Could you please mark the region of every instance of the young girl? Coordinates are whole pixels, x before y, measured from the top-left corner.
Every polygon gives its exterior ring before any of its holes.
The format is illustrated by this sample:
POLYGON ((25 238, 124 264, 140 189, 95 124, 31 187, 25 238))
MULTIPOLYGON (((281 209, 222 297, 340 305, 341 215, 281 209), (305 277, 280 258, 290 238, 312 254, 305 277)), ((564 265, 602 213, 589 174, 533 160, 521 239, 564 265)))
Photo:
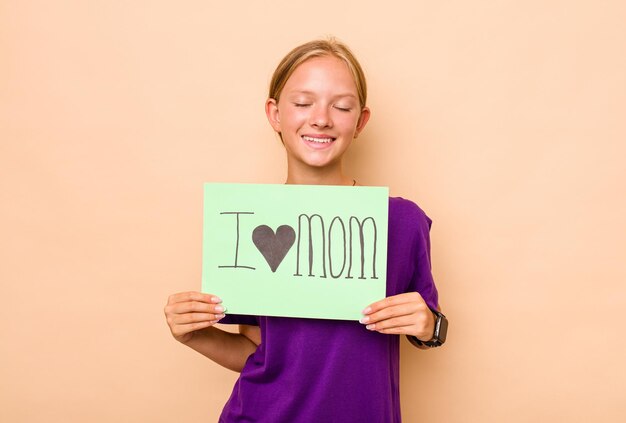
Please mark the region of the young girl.
MULTIPOLYGON (((322 423, 329 422, 400 422, 399 385, 399 335, 405 335, 418 347, 439 345, 446 335, 433 336, 444 318, 437 310, 438 304, 437 292, 431 275, 429 234, 430 220, 416 204, 401 198, 389 198, 387 297, 365 307, 360 322, 313 319, 227 315, 218 296, 196 292, 186 292, 171 295, 165 308, 168 325, 175 339, 223 366, 241 373, 220 418, 220 422, 322 423), (239 324, 239 334, 223 331, 213 326, 217 322, 239 324)), ((280 137, 287 152, 287 184, 356 185, 356 179, 344 173, 343 160, 346 151, 368 122, 371 113, 366 104, 366 84, 363 72, 357 60, 345 45, 335 40, 321 40, 307 43, 292 50, 279 64, 273 76, 265 109, 270 124, 280 137)))

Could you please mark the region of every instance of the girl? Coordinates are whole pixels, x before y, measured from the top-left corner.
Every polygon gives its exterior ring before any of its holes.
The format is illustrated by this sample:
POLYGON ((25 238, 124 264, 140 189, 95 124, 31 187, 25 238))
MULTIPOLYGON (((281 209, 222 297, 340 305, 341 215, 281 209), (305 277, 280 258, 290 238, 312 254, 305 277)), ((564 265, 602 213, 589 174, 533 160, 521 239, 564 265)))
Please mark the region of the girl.
MULTIPOLYGON (((399 335, 406 335, 415 346, 441 345, 442 335, 434 336, 436 323, 441 324, 443 316, 438 311, 437 293, 430 270, 429 231, 431 221, 416 204, 401 198, 389 198, 387 297, 365 307, 360 322, 311 319, 227 315, 218 296, 196 292, 187 292, 171 295, 165 308, 167 322, 175 339, 223 366, 241 373, 220 418, 220 422, 315 422, 400 422, 399 385, 399 335), (213 326, 216 322, 239 324, 239 334, 228 333, 213 326)), ((273 76, 265 109, 268 120, 283 142, 287 155, 287 184, 356 185, 356 181, 343 170, 343 155, 370 119, 370 111, 366 105, 366 81, 360 65, 347 46, 335 40, 321 40, 307 43, 292 50, 279 64, 273 76)))

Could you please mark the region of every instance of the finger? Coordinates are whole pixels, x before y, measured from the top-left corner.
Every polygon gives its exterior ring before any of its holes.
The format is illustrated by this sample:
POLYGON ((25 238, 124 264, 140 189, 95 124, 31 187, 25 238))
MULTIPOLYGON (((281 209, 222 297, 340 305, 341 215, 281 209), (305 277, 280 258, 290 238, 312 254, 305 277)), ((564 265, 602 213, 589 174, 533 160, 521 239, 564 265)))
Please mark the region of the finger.
POLYGON ((369 330, 381 331, 382 330, 405 326, 410 327, 414 327, 415 323, 413 318, 409 315, 403 316, 389 319, 366 325, 366 328, 369 330))
POLYGON ((368 315, 360 319, 360 323, 366 324, 370 324, 402 316, 405 316, 414 314, 419 310, 419 306, 414 303, 406 303, 402 304, 388 307, 368 315))
POLYGON ((208 303, 221 303, 221 299, 213 294, 208 294, 202 293, 195 291, 190 291, 188 292, 183 292, 171 295, 168 299, 167 305, 172 304, 183 302, 196 301, 208 303))
POLYGON ((181 325, 192 323, 207 321, 215 321, 220 319, 224 317, 224 314, 202 313, 185 313, 187 314, 175 315, 170 319, 172 324, 181 325))
POLYGON ((223 305, 219 304, 208 304, 203 302, 191 301, 192 302, 177 303, 173 305, 166 307, 166 314, 174 314, 197 313, 208 313, 219 314, 225 311, 226 309, 223 305))
POLYGON ((365 316, 385 308, 397 305, 402 304, 413 302, 423 302, 424 300, 418 292, 410 292, 408 293, 398 294, 398 295, 387 297, 381 300, 371 304, 362 311, 365 316))
POLYGON ((416 336, 419 338, 426 336, 427 337, 433 333, 434 329, 434 323, 429 323, 429 313, 413 313, 406 315, 392 318, 375 323, 367 324, 366 329, 373 331, 377 331, 381 333, 396 334, 404 334, 416 336))
POLYGON ((413 330, 413 326, 398 326, 396 327, 386 328, 384 329, 378 330, 376 331, 383 334, 396 335, 412 335, 413 330))

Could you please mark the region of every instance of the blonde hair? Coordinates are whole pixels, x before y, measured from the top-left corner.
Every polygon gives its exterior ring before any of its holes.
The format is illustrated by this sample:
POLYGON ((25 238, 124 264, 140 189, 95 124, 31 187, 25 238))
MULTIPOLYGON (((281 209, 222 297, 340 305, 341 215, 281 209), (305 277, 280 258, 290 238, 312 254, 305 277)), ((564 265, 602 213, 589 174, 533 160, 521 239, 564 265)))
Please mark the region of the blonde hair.
POLYGON ((330 38, 325 40, 314 40, 301 45, 295 48, 284 57, 275 70, 270 83, 269 92, 269 98, 279 101, 281 93, 288 79, 292 75, 296 68, 307 60, 315 57, 334 56, 344 61, 352 74, 355 82, 361 108, 365 107, 367 96, 367 87, 364 73, 357 59, 347 46, 334 38, 330 38))

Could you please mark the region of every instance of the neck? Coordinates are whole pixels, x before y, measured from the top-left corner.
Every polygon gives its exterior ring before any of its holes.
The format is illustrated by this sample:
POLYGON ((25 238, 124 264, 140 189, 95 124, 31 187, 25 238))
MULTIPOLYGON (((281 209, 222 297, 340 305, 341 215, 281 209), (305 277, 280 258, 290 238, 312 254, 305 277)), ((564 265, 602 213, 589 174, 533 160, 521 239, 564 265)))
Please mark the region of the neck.
POLYGON ((327 166, 322 169, 306 166, 299 165, 294 163, 288 163, 288 167, 286 184, 320 185, 345 185, 350 186, 354 184, 354 179, 344 174, 342 164, 338 163, 333 166, 327 166))

